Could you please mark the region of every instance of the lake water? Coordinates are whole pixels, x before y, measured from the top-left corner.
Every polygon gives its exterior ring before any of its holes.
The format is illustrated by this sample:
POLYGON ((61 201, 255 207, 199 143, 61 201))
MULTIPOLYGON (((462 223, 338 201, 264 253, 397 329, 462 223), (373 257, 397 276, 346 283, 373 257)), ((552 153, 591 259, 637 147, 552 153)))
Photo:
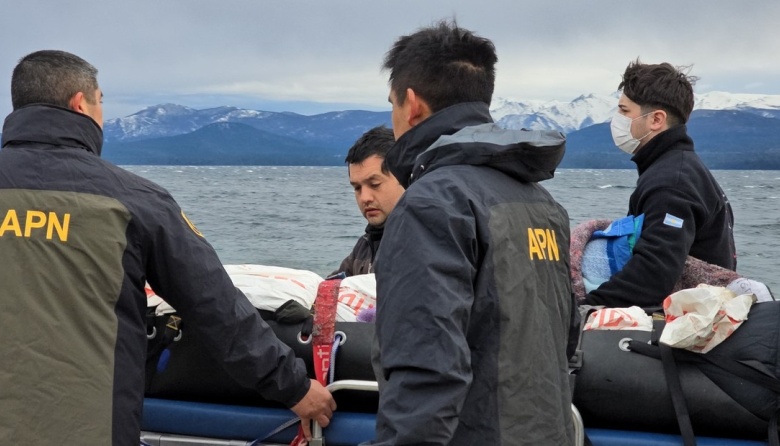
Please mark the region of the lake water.
MULTIPOLYGON (((204 166, 126 166, 129 170, 161 185, 170 191, 190 218, 212 244, 225 264, 251 263, 311 270, 323 276, 330 273, 350 251, 366 224, 355 203, 345 167, 204 166)), ((780 171, 713 171, 728 196, 735 214, 735 238, 738 254, 738 270, 741 274, 764 282, 777 293, 780 289, 776 263, 780 252, 780 171)), ((565 169, 557 171, 555 179, 543 183, 558 201, 568 210, 572 225, 592 218, 618 218, 626 214, 629 197, 634 188, 637 176, 635 170, 602 170, 565 169)))

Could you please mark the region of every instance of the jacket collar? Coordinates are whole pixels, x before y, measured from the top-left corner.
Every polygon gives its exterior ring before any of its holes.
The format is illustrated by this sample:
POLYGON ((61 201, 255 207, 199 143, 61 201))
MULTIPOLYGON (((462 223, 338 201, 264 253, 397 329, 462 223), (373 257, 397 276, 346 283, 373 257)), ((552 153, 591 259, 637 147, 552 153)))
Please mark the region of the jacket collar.
POLYGON ((640 175, 664 154, 672 150, 694 151, 693 140, 688 136, 686 125, 682 124, 670 128, 656 136, 643 147, 632 157, 632 161, 636 163, 638 172, 640 175))
POLYGON ((87 115, 57 106, 45 104, 32 104, 15 110, 6 117, 3 127, 2 136, 2 147, 8 147, 30 143, 35 143, 57 147, 81 148, 100 156, 102 151, 103 133, 99 125, 87 115))
POLYGON ((493 122, 489 112, 489 108, 487 104, 480 102, 468 102, 454 105, 434 113, 425 120, 407 131, 386 154, 386 163, 389 169, 405 189, 412 183, 412 173, 418 156, 436 141, 441 135, 450 135, 465 127, 493 122))
POLYGON ((365 229, 365 235, 369 241, 374 241, 379 240, 382 238, 384 230, 384 223, 380 224, 382 225, 376 226, 368 224, 365 229))
POLYGON ((498 170, 519 181, 536 182, 552 178, 565 152, 565 136, 559 132, 546 130, 505 129, 493 123, 486 103, 473 102, 460 104, 441 110, 405 133, 387 153, 386 162, 390 170, 405 188, 425 174, 444 166, 459 165, 483 166, 498 170))

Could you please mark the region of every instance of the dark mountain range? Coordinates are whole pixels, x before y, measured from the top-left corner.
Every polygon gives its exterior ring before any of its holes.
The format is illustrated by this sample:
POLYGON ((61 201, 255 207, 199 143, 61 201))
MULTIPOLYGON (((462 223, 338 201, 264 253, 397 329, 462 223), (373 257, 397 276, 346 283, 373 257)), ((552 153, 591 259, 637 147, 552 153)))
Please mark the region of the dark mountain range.
MULTIPOLYGON (((765 117, 752 111, 718 110, 696 110, 692 114, 688 124, 689 135, 693 138, 696 151, 710 169, 750 169, 767 170, 780 169, 780 142, 774 135, 780 134, 780 119, 765 117)), ((561 164, 563 168, 635 168, 635 164, 630 161, 630 156, 621 152, 614 146, 608 123, 601 123, 567 134, 567 152, 561 164)))
MULTIPOLYGON (((212 165, 341 165, 348 149, 364 131, 381 124, 390 126, 390 112, 351 111, 333 112, 310 116, 287 112, 279 113, 225 107, 197 110, 177 105, 167 104, 147 108, 129 117, 106 121, 104 127, 105 141, 103 157, 117 164, 212 165)), ((780 115, 775 109, 743 108, 737 109, 711 110, 703 109, 694 111, 688 125, 696 150, 707 165, 714 169, 780 169, 780 144, 776 135, 780 134, 780 115)), ((567 152, 561 164, 562 168, 635 168, 628 155, 619 151, 612 142, 608 123, 598 123, 567 133, 567 152)))
POLYGON ((188 165, 327 165, 342 164, 344 156, 340 156, 337 151, 311 145, 296 139, 260 130, 246 124, 222 122, 208 125, 193 132, 181 135, 120 143, 108 142, 104 144, 103 157, 117 164, 188 165))
MULTIPOLYGON (((225 112, 232 114, 229 122, 223 121, 205 126, 195 131, 174 136, 142 139, 152 133, 174 133, 198 121, 185 109, 186 119, 177 118, 170 110, 155 119, 154 132, 127 131, 122 142, 117 142, 116 133, 109 139, 112 130, 106 126, 107 140, 102 155, 116 164, 262 165, 341 165, 348 148, 365 131, 378 124, 388 124, 389 113, 357 111, 327 113, 322 115, 306 116, 288 113, 254 112, 245 117, 247 111, 225 107, 202 112, 223 118, 225 112)), ((780 120, 748 110, 695 110, 688 124, 697 151, 707 165, 714 169, 780 169, 780 144, 774 136, 780 134, 780 120)), ((561 164, 562 168, 635 168, 628 155, 619 151, 612 142, 608 123, 600 123, 567 134, 567 152, 561 164)))
POLYGON ((108 120, 104 125, 105 144, 103 157, 118 164, 146 164, 243 165, 247 164, 266 165, 341 165, 348 149, 363 132, 378 125, 390 125, 390 112, 350 111, 332 112, 310 116, 287 112, 267 112, 225 107, 198 110, 173 104, 167 104, 147 108, 126 118, 108 120))

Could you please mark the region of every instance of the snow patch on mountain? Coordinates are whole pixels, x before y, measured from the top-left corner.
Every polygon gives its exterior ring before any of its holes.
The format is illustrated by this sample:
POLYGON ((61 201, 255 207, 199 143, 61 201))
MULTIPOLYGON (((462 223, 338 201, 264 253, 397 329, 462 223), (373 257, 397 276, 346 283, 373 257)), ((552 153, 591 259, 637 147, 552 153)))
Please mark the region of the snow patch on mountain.
MULTIPOLYGON (((490 109, 491 115, 500 126, 515 129, 525 128, 533 130, 542 129, 552 129, 567 133, 585 128, 591 125, 610 121, 617 109, 617 103, 621 93, 617 91, 609 95, 600 95, 592 94, 580 96, 569 102, 559 101, 519 101, 502 98, 495 98, 490 109)), ((694 110, 733 110, 748 111, 765 117, 776 118, 780 117, 780 95, 736 94, 721 92, 710 92, 694 95, 694 110)))
POLYGON ((516 129, 524 128, 533 130, 542 129, 554 129, 566 133, 609 120, 614 112, 618 95, 600 95, 590 94, 580 96, 569 102, 557 101, 527 101, 517 102, 503 99, 499 99, 492 104, 499 105, 491 107, 491 114, 501 127, 516 129))
POLYGON ((780 95, 739 94, 735 94, 715 91, 695 96, 695 102, 694 109, 723 110, 731 109, 738 110, 743 110, 748 108, 759 109, 780 110, 780 95))

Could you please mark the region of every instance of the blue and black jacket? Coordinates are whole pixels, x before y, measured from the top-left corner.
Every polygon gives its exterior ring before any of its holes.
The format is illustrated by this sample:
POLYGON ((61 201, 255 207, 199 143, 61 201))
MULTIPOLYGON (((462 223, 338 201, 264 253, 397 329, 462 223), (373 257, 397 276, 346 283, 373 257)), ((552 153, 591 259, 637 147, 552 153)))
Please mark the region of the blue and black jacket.
POLYGON ((100 159, 103 131, 90 117, 65 109, 41 104, 15 109, 4 122, 0 155, 0 250, 4 259, 0 274, 0 444, 38 445, 43 444, 138 445, 143 397, 146 350, 146 282, 181 314, 188 331, 238 382, 290 407, 302 399, 310 385, 304 365, 275 335, 227 275, 213 248, 185 215, 166 189, 100 159))

